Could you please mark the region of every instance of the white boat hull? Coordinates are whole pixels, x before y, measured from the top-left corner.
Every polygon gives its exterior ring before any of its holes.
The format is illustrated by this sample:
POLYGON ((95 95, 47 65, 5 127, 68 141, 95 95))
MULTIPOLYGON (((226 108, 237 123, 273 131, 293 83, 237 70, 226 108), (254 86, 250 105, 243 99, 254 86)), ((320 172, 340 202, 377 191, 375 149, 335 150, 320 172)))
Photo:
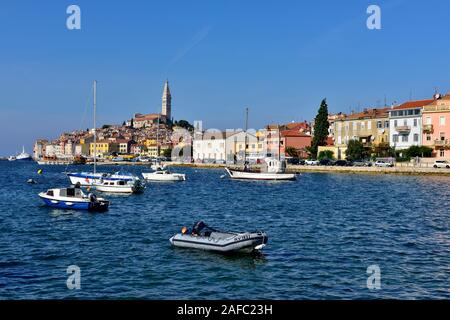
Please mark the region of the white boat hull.
POLYGON ((151 172, 153 173, 142 173, 143 176, 145 180, 152 181, 185 181, 186 179, 185 174, 173 173, 159 174, 155 172, 151 172))
POLYGON ((101 192, 114 193, 133 193, 135 192, 135 188, 131 186, 111 186, 99 185, 95 185, 96 190, 101 192))
POLYGON ((296 179, 296 175, 292 173, 279 173, 249 172, 243 171, 233 170, 226 168, 226 170, 231 179, 250 180, 294 180, 296 179))

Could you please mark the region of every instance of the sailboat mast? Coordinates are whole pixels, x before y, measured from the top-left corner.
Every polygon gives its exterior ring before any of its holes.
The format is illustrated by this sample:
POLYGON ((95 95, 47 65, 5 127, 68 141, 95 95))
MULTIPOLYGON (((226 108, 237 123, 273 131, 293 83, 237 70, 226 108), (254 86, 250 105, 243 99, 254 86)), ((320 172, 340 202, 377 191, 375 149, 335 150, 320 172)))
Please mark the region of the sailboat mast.
POLYGON ((247 139, 248 123, 248 113, 249 109, 247 106, 246 110, 245 127, 245 135, 244 152, 244 165, 246 164, 246 160, 247 146, 247 139))
POLYGON ((158 116, 157 131, 157 157, 158 159, 160 155, 159 140, 159 136, 160 120, 160 116, 158 116))
POLYGON ((281 144, 280 146, 281 142, 281 130, 279 124, 278 127, 278 150, 279 148, 278 153, 278 160, 281 161, 281 144))
POLYGON ((97 142, 96 135, 96 88, 97 82, 98 81, 94 80, 93 85, 93 109, 94 133, 94 177, 96 173, 96 163, 97 149, 97 145, 96 140, 97 142))

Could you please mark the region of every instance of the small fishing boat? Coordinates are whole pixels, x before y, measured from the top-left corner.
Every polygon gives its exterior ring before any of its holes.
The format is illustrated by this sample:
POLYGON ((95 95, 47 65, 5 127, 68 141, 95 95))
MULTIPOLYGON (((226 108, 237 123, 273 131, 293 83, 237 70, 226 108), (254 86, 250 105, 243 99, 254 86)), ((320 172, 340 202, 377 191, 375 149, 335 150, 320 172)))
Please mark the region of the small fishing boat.
POLYGON ((168 170, 156 170, 158 171, 147 173, 142 173, 142 177, 143 176, 145 180, 154 181, 183 181, 187 180, 185 174, 176 173, 172 173, 168 170))
POLYGON ((95 194, 91 193, 87 195, 79 188, 75 188, 56 188, 50 189, 44 192, 39 193, 39 196, 44 202, 47 206, 62 209, 84 210, 102 212, 108 210, 109 205, 109 201, 102 198, 97 198, 95 194))
POLYGON ((227 232, 217 230, 206 225, 203 221, 198 221, 191 230, 185 227, 182 228, 182 232, 175 235, 169 239, 170 243, 174 246, 178 247, 198 249, 224 253, 237 252, 249 253, 262 250, 268 241, 268 238, 266 233, 262 231, 246 232, 227 232))
POLYGON ((295 180, 297 176, 293 173, 285 173, 285 163, 277 159, 271 158, 267 158, 263 164, 260 171, 253 171, 246 167, 244 170, 238 170, 226 168, 225 169, 230 177, 231 179, 252 180, 295 180))
POLYGON ((113 193, 141 193, 145 190, 145 186, 140 179, 127 180, 119 179, 104 178, 99 182, 93 184, 97 191, 113 193))
POLYGON ((8 159, 8 161, 16 161, 16 157, 14 156, 9 156, 8 159))

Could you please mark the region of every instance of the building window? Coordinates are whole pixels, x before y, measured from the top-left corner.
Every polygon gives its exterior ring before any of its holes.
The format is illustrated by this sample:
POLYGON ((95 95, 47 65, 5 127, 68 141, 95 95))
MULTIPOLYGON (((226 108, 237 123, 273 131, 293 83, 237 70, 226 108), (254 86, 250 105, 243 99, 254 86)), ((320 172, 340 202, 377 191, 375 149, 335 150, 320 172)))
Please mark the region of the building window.
POLYGON ((417 119, 414 119, 414 127, 417 127, 418 123, 417 119))
POLYGON ((367 129, 370 130, 371 130, 371 123, 373 122, 369 121, 368 121, 367 125, 367 129))
POLYGON ((389 121, 385 121, 385 128, 389 128, 389 121))
POLYGON ((397 127, 398 125, 398 124, 397 120, 394 120, 394 127, 397 127))
POLYGON ((407 126, 407 119, 404 119, 403 124, 405 126, 407 126))
POLYGON ((426 117, 426 123, 427 125, 431 125, 432 123, 431 117, 426 117))
POLYGON ((444 149, 440 149, 440 157, 444 157, 445 155, 445 150, 444 149))
POLYGON ((398 136, 399 135, 395 134, 393 136, 393 142, 395 143, 399 141, 398 136))
POLYGON ((408 142, 408 135, 402 135, 402 142, 408 142))
POLYGON ((427 141, 431 141, 431 136, 432 135, 428 134, 427 133, 426 138, 427 141))
POLYGON ((382 128, 382 121, 377 121, 377 128, 380 129, 382 128))
POLYGON ((418 142, 419 140, 419 134, 414 134, 414 142, 418 142))
POLYGON ((445 116, 441 116, 440 119, 440 126, 445 126, 445 116))

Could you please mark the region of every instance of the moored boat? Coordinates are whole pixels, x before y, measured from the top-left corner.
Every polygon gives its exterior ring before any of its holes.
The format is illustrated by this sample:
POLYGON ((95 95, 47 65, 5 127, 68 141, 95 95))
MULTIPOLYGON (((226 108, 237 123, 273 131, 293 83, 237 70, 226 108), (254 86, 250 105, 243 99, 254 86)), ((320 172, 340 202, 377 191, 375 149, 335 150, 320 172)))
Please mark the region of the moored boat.
POLYGON ((145 186, 140 179, 126 180, 121 179, 117 179, 103 178, 97 183, 93 184, 97 191, 113 193, 141 193, 145 190, 145 186))
POLYGON ((285 163, 277 159, 270 158, 266 158, 262 166, 260 171, 251 171, 248 167, 244 168, 244 170, 240 170, 225 168, 228 174, 231 179, 252 180, 295 180, 297 176, 293 173, 285 173, 285 163))
POLYGON ((217 230, 208 226, 201 221, 198 221, 191 230, 190 230, 183 226, 182 232, 172 236, 169 240, 172 245, 177 247, 197 249, 219 252, 223 253, 238 252, 248 253, 262 250, 268 242, 268 238, 266 233, 262 231, 246 232, 227 232, 217 230))
POLYGON ((109 205, 109 201, 102 198, 98 198, 93 194, 86 195, 80 188, 54 188, 48 190, 44 192, 39 193, 39 197, 44 201, 45 205, 55 208, 62 209, 84 210, 102 212, 108 210, 109 205))
POLYGON ((16 156, 16 160, 19 161, 28 161, 32 160, 32 159, 31 155, 25 152, 25 149, 23 145, 23 149, 21 153, 16 156))
POLYGON ((152 181, 183 181, 187 180, 185 174, 176 173, 172 173, 168 170, 156 170, 158 171, 147 173, 142 173, 142 177, 143 176, 145 180, 152 181))

